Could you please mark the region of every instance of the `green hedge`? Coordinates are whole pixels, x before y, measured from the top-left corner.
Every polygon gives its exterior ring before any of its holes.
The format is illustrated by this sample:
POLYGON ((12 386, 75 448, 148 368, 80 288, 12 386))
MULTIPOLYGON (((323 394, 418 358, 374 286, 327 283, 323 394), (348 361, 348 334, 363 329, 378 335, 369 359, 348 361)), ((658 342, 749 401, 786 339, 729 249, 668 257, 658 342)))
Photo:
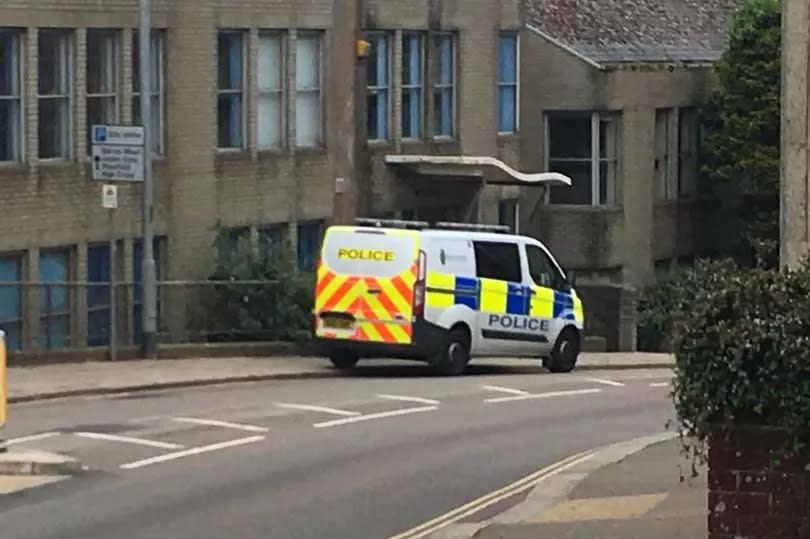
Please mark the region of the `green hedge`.
POLYGON ((785 450, 797 450, 801 433, 806 432, 810 423, 810 266, 793 272, 762 269, 744 269, 727 264, 704 266, 700 276, 700 293, 693 296, 687 309, 682 309, 673 329, 677 356, 673 394, 677 415, 686 439, 697 440, 690 448, 697 457, 705 457, 706 442, 718 427, 746 424, 765 424, 786 429, 797 435, 785 450))

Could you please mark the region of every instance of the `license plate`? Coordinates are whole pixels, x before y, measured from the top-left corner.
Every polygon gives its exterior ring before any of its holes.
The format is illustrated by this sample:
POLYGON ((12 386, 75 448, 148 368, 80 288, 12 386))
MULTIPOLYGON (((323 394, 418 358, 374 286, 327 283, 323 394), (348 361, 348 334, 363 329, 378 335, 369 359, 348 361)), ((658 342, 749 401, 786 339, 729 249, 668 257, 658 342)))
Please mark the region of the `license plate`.
POLYGON ((324 317, 323 320, 324 326, 333 329, 348 330, 353 327, 353 320, 348 318, 340 317, 324 317))

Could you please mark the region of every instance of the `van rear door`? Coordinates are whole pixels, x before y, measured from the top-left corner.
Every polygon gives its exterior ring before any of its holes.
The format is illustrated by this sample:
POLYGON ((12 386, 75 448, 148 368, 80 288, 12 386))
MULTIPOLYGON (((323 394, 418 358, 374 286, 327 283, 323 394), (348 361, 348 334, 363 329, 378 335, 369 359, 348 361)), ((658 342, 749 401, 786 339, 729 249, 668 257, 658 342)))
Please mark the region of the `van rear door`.
POLYGON ((413 293, 417 275, 417 264, 419 248, 419 235, 417 231, 353 227, 332 227, 327 232, 323 244, 315 292, 316 335, 323 338, 378 342, 393 344, 412 344, 413 293))

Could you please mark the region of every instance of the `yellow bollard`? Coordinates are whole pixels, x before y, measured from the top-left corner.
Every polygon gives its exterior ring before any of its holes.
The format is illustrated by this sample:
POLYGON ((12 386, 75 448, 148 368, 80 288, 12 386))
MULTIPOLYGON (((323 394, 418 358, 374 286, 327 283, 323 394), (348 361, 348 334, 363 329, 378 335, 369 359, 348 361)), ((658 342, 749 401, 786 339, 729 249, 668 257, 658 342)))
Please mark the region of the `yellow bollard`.
POLYGON ((7 420, 7 371, 6 342, 5 333, 0 329, 0 429, 4 426, 7 420))

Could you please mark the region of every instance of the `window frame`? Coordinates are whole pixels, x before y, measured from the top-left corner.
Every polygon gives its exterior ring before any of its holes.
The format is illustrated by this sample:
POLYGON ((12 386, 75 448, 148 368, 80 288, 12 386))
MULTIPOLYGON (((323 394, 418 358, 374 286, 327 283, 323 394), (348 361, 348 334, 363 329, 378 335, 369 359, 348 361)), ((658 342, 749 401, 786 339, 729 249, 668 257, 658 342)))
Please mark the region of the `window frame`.
POLYGON ((234 36, 238 36, 240 41, 241 84, 239 89, 223 89, 219 87, 220 60, 218 52, 216 65, 217 73, 216 93, 217 105, 217 135, 216 148, 218 152, 240 152, 245 150, 248 144, 247 137, 247 85, 248 47, 247 32, 242 29, 217 29, 217 46, 218 48, 220 36, 227 35, 234 36), (219 100, 221 96, 239 96, 241 99, 240 122, 240 145, 221 146, 219 138, 220 120, 218 112, 219 106, 219 100))
MULTIPOLYGON (((372 137, 371 130, 367 128, 367 141, 374 143, 386 142, 392 138, 391 128, 392 112, 392 80, 393 70, 392 61, 394 57, 393 53, 394 35, 389 31, 371 31, 366 33, 365 38, 371 45, 369 51, 374 50, 379 42, 385 43, 385 64, 384 68, 385 78, 385 85, 380 85, 378 80, 376 85, 372 86, 367 76, 366 90, 367 102, 369 97, 384 93, 385 113, 385 128, 384 133, 378 133, 372 137)), ((371 66, 371 55, 369 55, 369 61, 367 65, 369 72, 372 67, 379 72, 379 64, 371 66)), ((368 127, 371 109, 367 106, 366 115, 366 122, 368 127)), ((374 59, 379 62, 380 56, 374 55, 374 59)), ((379 119, 379 108, 377 111, 379 119)))
POLYGON ((255 112, 256 122, 256 148, 261 152, 270 152, 282 150, 288 146, 287 127, 288 121, 286 112, 289 98, 288 77, 287 77, 289 61, 289 33, 281 29, 263 28, 258 30, 258 42, 256 64, 256 108, 255 112), (279 84, 278 88, 262 88, 259 83, 261 68, 259 61, 262 39, 278 39, 280 65, 278 66, 279 84), (260 138, 261 106, 262 99, 269 96, 277 97, 279 105, 279 121, 276 127, 278 131, 278 145, 263 145, 260 138))
MULTIPOLYGON (((37 279, 40 283, 38 287, 39 295, 37 310, 39 325, 37 336, 38 347, 48 350, 61 348, 52 344, 52 331, 45 331, 45 346, 42 346, 43 332, 43 320, 66 318, 66 323, 64 339, 67 347, 72 346, 74 342, 73 325, 73 320, 75 304, 74 293, 69 286, 62 284, 48 284, 72 281, 76 272, 75 261, 76 254, 75 246, 59 246, 61 247, 44 248, 39 250, 38 260, 37 279), (66 260, 65 273, 66 281, 46 280, 42 275, 42 259, 49 255, 64 255, 66 260), (49 313, 47 309, 43 312, 43 296, 45 299, 47 308, 48 289, 63 290, 65 301, 64 309, 49 313)), ((46 329, 51 330, 50 326, 46 329)))
MULTIPOLYGON (((678 187, 680 183, 678 163, 674 163, 673 159, 679 159, 678 140, 673 138, 677 109, 669 107, 655 109, 654 158, 654 170, 656 201, 670 201, 678 198, 678 187)), ((678 129, 678 137, 681 129, 678 129)))
MULTIPOLYGON (((23 348, 27 309, 26 302, 26 292, 21 284, 0 287, 0 293, 6 289, 11 289, 11 295, 16 297, 15 314, 10 318, 0 320, 5 328, 7 345, 9 350, 19 350, 23 348), (8 328, 14 328, 12 331, 8 328)), ((5 260, 15 265, 15 271, 16 277, 13 282, 19 283, 24 280, 26 259, 25 258, 25 252, 15 251, 0 253, 0 267, 5 260)), ((8 306, 13 302, 5 302, 4 305, 8 306)), ((0 298, 4 295, 0 294, 0 298)))
POLYGON ((546 191, 546 203, 563 206, 619 207, 619 190, 621 159, 621 116, 620 112, 599 111, 552 110, 544 112, 544 164, 546 170, 552 171, 552 162, 577 163, 590 163, 591 187, 591 200, 586 203, 554 203, 550 201, 550 191, 546 191), (551 139, 551 122, 554 117, 589 119, 591 140, 589 157, 555 157, 550 155, 551 139), (601 152, 601 131, 602 123, 612 125, 615 155, 602 157, 601 152), (605 202, 601 202, 601 168, 603 164, 613 167, 614 178, 605 181, 612 181, 613 185, 607 184, 605 202))
POLYGON ((496 97, 497 107, 497 135, 510 135, 517 134, 520 129, 520 37, 519 31, 499 31, 498 36, 497 82, 497 93, 496 97), (515 64, 514 68, 515 74, 515 78, 514 82, 510 82, 502 81, 500 76, 501 72, 501 63, 502 59, 500 55, 501 47, 501 43, 504 38, 514 38, 515 54, 514 52, 515 64), (502 91, 504 87, 514 87, 515 92, 514 111, 514 124, 511 130, 501 130, 501 126, 500 107, 502 91))
POLYGON ((403 31, 401 43, 403 51, 406 38, 407 39, 417 38, 418 42, 419 74, 419 83, 415 84, 405 81, 404 76, 405 71, 404 67, 406 61, 412 60, 405 57, 404 51, 401 59, 402 63, 399 67, 403 76, 401 80, 400 113, 400 128, 402 135, 402 139, 406 141, 417 141, 423 138, 425 130, 425 102, 426 68, 425 64, 426 54, 426 32, 422 31, 403 31), (411 134, 406 135, 405 124, 405 116, 404 112, 405 94, 412 95, 415 91, 419 97, 417 110, 419 111, 419 117, 416 136, 411 134))
POLYGON ((0 155, 0 164, 9 163, 20 163, 25 160, 26 150, 26 115, 27 111, 25 95, 26 81, 25 59, 24 46, 25 42, 24 38, 25 34, 24 30, 11 27, 1 27, 0 35, 5 34, 10 35, 16 48, 16 52, 14 56, 16 77, 17 94, 0 94, 0 101, 16 101, 18 117, 12 132, 14 140, 14 151, 15 157, 11 159, 3 159, 0 155))
MULTIPOLYGON (((524 278, 522 262, 519 243, 506 241, 502 242, 472 239, 476 270, 476 278, 501 281, 518 284, 524 284, 524 278), (503 278, 503 274, 499 276, 492 276, 496 273, 488 272, 485 274, 482 273, 479 261, 479 253, 483 251, 486 247, 491 247, 496 246, 499 248, 509 247, 514 249, 515 260, 517 265, 517 280, 503 278)), ((501 256, 496 256, 488 255, 490 262, 496 261, 495 263, 505 267, 505 259, 501 256)))
MULTIPOLYGON (((437 81, 435 72, 430 72, 430 85, 433 96, 433 109, 431 113, 433 117, 432 138, 436 140, 452 140, 456 137, 457 125, 457 78, 458 54, 457 37, 455 32, 437 32, 432 35, 432 44, 433 52, 437 54, 432 65, 440 65, 441 59, 441 55, 437 51, 439 50, 438 41, 444 39, 449 39, 450 45, 450 59, 451 65, 449 71, 452 78, 450 83, 444 83, 437 81), (435 114, 436 104, 436 93, 449 89, 451 98, 449 134, 438 133, 437 126, 439 121, 435 114)), ((441 66, 436 70, 441 72, 441 66)))
POLYGON ((698 191, 699 160, 700 128, 700 122, 697 107, 680 107, 678 111, 677 160, 678 158, 678 182, 677 189, 679 198, 687 198, 694 197, 698 191), (690 116, 691 129, 690 138, 690 151, 684 151, 683 146, 685 131, 684 133, 685 116, 690 116), (689 166, 689 170, 685 170, 685 164, 687 160, 692 162, 689 166))
POLYGON ((85 29, 85 39, 88 45, 92 34, 99 34, 103 40, 110 38, 112 45, 111 58, 112 62, 111 71, 112 79, 111 90, 99 92, 91 92, 87 83, 90 79, 89 72, 91 65, 85 56, 85 123, 87 142, 86 152, 88 156, 92 154, 92 126, 95 122, 89 119, 90 103, 95 100, 101 102, 112 101, 113 117, 108 121, 102 122, 108 125, 116 125, 120 123, 121 115, 122 73, 122 48, 121 44, 122 32, 118 29, 94 27, 85 29))
MULTIPOLYGON (((74 123, 73 111, 75 98, 75 56, 74 33, 68 29, 54 28, 38 28, 36 32, 38 52, 40 48, 39 38, 44 34, 60 35, 60 56, 67 64, 63 66, 64 74, 65 93, 55 94, 42 94, 39 84, 39 76, 36 91, 36 99, 38 111, 43 100, 64 100, 66 109, 66 125, 62 131, 65 138, 65 154, 49 157, 42 156, 41 136, 39 130, 42 123, 42 115, 38 114, 37 121, 37 160, 44 162, 69 161, 73 158, 75 151, 75 143, 73 135, 74 123)), ((42 56, 39 55, 37 61, 37 74, 39 71, 39 62, 42 56)))
MULTIPOLYGON (((153 140, 153 145, 157 145, 157 149, 152 150, 153 157, 161 157, 165 155, 165 51, 166 34, 164 29, 151 29, 150 60, 157 61, 158 88, 155 92, 155 79, 151 78, 150 98, 157 98, 158 106, 158 120, 160 124, 157 130, 153 124, 151 133, 153 140)), ((135 120, 134 114, 136 100, 140 100, 141 90, 135 90, 135 81, 140 81, 139 66, 136 70, 134 58, 139 55, 139 45, 138 28, 132 32, 132 51, 133 59, 131 63, 133 87, 131 96, 132 100, 131 107, 133 124, 135 120)))
POLYGON ((325 69, 324 64, 324 32, 317 30, 304 30, 297 31, 295 40, 296 44, 295 81, 295 102, 296 134, 293 143, 294 147, 302 149, 312 149, 325 147, 325 127, 324 92, 323 90, 325 69), (298 122, 299 102, 299 98, 301 94, 310 94, 317 93, 318 113, 318 129, 315 144, 303 144, 299 143, 297 126, 298 122), (318 76, 318 83, 317 87, 302 88, 298 84, 299 79, 298 46, 298 42, 303 39, 315 39, 318 47, 317 54, 318 65, 316 67, 316 72, 318 76))

